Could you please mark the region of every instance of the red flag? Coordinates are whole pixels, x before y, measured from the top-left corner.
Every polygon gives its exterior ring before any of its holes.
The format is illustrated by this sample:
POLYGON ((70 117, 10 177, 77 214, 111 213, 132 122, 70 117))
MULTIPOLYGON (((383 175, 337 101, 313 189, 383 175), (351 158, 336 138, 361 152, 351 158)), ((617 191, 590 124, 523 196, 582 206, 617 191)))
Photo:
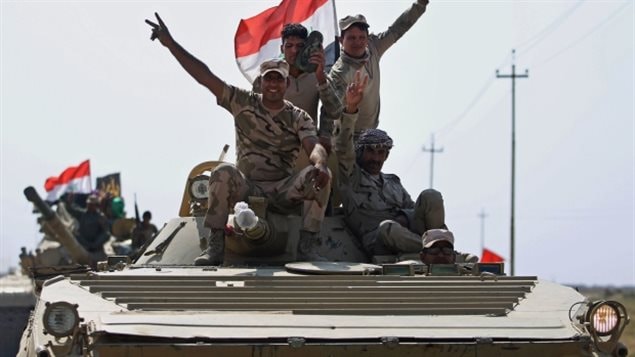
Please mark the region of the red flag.
POLYGON ((47 201, 52 202, 58 200, 65 192, 86 193, 90 193, 92 190, 91 185, 90 166, 89 159, 76 166, 67 168, 57 177, 50 177, 46 179, 44 186, 47 193, 47 201))
POLYGON ((501 256, 486 248, 483 248, 482 255, 480 262, 485 263, 493 263, 504 262, 505 259, 501 256))
POLYGON ((335 20, 335 9, 333 0, 283 0, 280 4, 250 18, 241 20, 235 35, 235 54, 238 67, 251 84, 259 73, 259 65, 267 59, 280 57, 281 33, 284 24, 291 23, 302 23, 309 31, 317 30, 323 33, 327 67, 335 62, 335 39, 337 27, 335 20))

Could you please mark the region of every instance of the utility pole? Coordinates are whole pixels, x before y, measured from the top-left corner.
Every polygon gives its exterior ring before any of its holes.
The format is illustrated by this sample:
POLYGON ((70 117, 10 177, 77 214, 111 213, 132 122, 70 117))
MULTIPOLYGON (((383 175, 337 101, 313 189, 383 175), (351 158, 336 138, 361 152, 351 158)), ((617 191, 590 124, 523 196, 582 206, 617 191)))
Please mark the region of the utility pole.
POLYGON ((515 84, 516 78, 528 78, 528 70, 526 69, 524 74, 516 74, 515 69, 515 49, 512 49, 512 63, 511 68, 512 70, 511 74, 503 75, 499 74, 499 70, 496 70, 496 74, 497 78, 511 78, 512 84, 512 101, 511 105, 512 113, 511 138, 511 211, 510 234, 510 267, 511 276, 514 276, 515 268, 514 270, 515 258, 515 227, 514 223, 515 219, 515 84))
POLYGON ((484 208, 483 207, 481 211, 478 215, 481 221, 481 227, 480 225, 481 232, 480 230, 481 248, 481 255, 484 249, 484 242, 485 238, 484 229, 485 217, 486 219, 487 215, 485 212, 484 208))
POLYGON ((429 188, 433 188, 433 181, 434 159, 434 154, 437 153, 441 153, 443 152, 443 148, 437 149, 435 151, 434 138, 434 134, 431 134, 431 148, 427 150, 425 146, 423 146, 422 151, 425 152, 430 152, 430 184, 429 188))

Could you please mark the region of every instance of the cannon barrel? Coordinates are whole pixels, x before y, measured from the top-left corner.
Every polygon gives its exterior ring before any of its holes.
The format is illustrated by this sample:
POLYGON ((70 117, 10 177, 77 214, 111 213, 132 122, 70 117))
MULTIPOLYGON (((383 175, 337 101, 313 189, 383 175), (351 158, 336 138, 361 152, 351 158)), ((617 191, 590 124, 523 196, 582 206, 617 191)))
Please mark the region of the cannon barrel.
POLYGON ((43 220, 42 224, 46 225, 45 230, 53 233, 55 238, 64 246, 74 261, 80 264, 94 265, 93 262, 85 248, 76 240, 74 236, 60 220, 56 212, 52 210, 48 204, 42 200, 42 199, 35 189, 31 185, 23 190, 28 201, 32 202, 37 209, 41 212, 43 220))

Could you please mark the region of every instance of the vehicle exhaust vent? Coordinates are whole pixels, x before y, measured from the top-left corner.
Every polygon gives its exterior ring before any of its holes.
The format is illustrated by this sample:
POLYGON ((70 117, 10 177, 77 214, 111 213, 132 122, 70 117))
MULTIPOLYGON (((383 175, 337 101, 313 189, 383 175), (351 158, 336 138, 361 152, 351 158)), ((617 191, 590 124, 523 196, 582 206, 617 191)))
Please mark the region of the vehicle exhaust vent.
POLYGON ((536 284, 536 277, 500 277, 496 280, 482 280, 476 276, 452 276, 448 277, 418 276, 338 276, 334 275, 265 277, 245 276, 169 276, 148 276, 94 275, 73 278, 85 288, 131 310, 202 310, 225 311, 292 311, 297 314, 380 315, 503 315, 512 310, 536 284))

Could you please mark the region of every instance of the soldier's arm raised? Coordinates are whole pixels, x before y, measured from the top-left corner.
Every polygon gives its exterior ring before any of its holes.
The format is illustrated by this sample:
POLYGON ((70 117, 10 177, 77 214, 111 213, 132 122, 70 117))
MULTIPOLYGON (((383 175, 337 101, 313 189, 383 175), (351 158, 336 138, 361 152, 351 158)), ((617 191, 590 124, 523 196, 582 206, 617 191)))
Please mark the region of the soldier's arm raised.
POLYGON ((225 83, 212 73, 206 65, 187 51, 179 44, 174 40, 165 24, 157 13, 155 13, 158 24, 146 19, 145 22, 152 27, 152 31, 151 40, 159 39, 160 43, 168 49, 181 65, 197 82, 206 87, 218 98, 222 95, 225 83))
POLYGON ((361 71, 355 73, 354 81, 346 88, 346 105, 341 117, 341 129, 336 138, 335 150, 338 156, 339 164, 339 176, 341 181, 345 181, 347 177, 351 176, 354 172, 355 156, 354 142, 353 142, 355 123, 357 119, 358 106, 363 98, 363 93, 368 81, 368 77, 361 78, 361 71))

